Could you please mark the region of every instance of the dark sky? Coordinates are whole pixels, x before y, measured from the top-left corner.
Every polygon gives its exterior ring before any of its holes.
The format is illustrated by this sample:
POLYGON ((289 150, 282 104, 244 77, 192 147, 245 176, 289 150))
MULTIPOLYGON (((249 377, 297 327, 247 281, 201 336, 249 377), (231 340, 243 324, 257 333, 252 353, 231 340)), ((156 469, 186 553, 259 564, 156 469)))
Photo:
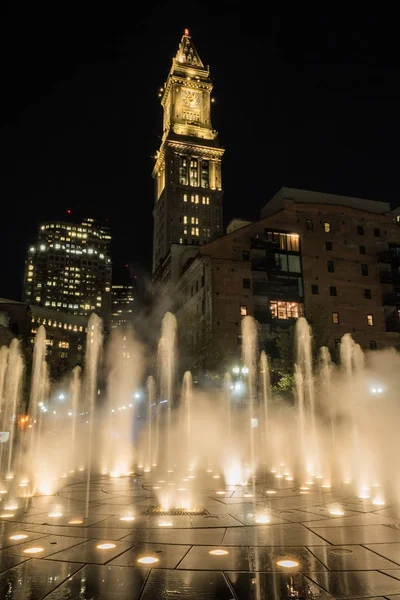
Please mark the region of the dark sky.
POLYGON ((149 270, 151 262, 153 187, 151 176, 153 154, 158 147, 162 120, 157 90, 165 81, 184 28, 188 26, 203 62, 210 65, 214 85, 213 123, 226 150, 223 169, 225 223, 235 215, 256 219, 262 206, 282 185, 389 201, 398 206, 400 78, 397 20, 388 13, 360 14, 308 15, 303 11, 258 13, 258 3, 233 1, 143 3, 138 10, 133 2, 51 2, 13 2, 0 7, 1 83, 2 94, 0 144, 0 296, 20 299, 26 247, 34 240, 39 221, 63 215, 68 208, 94 209, 108 216, 114 238, 113 255, 116 277, 127 262, 149 270))

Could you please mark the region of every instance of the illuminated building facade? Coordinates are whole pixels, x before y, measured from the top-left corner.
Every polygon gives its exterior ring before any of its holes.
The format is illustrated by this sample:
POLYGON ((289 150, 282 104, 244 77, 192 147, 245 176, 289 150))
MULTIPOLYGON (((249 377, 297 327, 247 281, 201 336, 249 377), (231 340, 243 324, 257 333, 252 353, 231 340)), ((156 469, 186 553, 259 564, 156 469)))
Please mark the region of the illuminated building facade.
POLYGON ((215 337, 233 358, 241 353, 241 322, 244 316, 251 315, 258 321, 261 340, 265 341, 274 330, 290 327, 299 316, 305 316, 312 325, 316 345, 327 345, 336 359, 342 335, 349 332, 363 348, 372 350, 388 346, 398 346, 400 327, 400 229, 387 203, 288 188, 282 188, 262 209, 260 220, 252 223, 236 220, 227 229, 231 232, 199 248, 198 255, 188 260, 176 289, 177 315, 182 322, 188 313, 194 314, 197 320, 206 319, 215 337))
POLYGON ((153 174, 155 189, 153 252, 153 276, 155 280, 169 281, 175 277, 174 261, 178 261, 187 246, 198 246, 222 234, 222 185, 221 162, 224 151, 220 146, 217 135, 211 124, 211 94, 213 85, 208 67, 204 66, 194 46, 188 30, 185 30, 167 79, 159 94, 163 110, 163 134, 160 148, 157 153, 153 174))
POLYGON ((36 243, 29 247, 25 270, 23 299, 25 303, 75 315, 88 316, 95 311, 107 324, 111 310, 111 281, 112 269, 110 253, 111 236, 108 228, 89 217, 78 222, 58 221, 44 223, 40 227, 36 243))
POLYGON ((133 327, 134 304, 134 291, 135 289, 133 285, 112 285, 112 306, 111 323, 110 325, 112 329, 119 328, 123 329, 128 328, 128 329, 133 327))

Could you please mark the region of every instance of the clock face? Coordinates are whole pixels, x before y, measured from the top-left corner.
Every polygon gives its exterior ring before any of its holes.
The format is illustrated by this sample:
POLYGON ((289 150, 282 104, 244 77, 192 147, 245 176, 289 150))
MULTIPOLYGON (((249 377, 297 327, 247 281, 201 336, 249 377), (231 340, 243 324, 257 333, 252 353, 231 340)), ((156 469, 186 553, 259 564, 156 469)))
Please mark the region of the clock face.
POLYGON ((198 92, 189 89, 186 89, 182 90, 182 101, 184 106, 192 108, 200 108, 201 100, 201 94, 198 92))

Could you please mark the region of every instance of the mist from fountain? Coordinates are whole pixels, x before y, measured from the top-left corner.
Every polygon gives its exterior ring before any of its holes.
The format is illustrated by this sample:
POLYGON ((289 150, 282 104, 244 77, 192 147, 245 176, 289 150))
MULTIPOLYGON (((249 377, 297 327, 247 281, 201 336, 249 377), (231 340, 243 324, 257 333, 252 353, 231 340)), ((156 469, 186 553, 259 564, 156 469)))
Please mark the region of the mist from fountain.
MULTIPOLYGON (((0 468, 10 499, 25 498, 35 494, 52 494, 63 486, 69 477, 86 476, 86 517, 89 513, 91 476, 98 473, 115 478, 139 474, 155 505, 169 511, 173 507, 189 510, 201 506, 205 497, 234 492, 253 499, 260 493, 265 494, 284 483, 297 480, 302 493, 344 486, 362 500, 369 498, 378 505, 400 495, 397 477, 397 424, 400 414, 397 398, 397 375, 400 371, 400 354, 393 349, 364 353, 348 333, 342 338, 340 365, 333 364, 327 348, 313 349, 311 331, 306 319, 298 319, 296 326, 295 405, 272 390, 267 354, 259 351, 258 324, 251 316, 242 319, 243 365, 239 372, 227 373, 214 388, 203 389, 193 381, 191 373, 186 371, 181 382, 177 381, 176 318, 168 312, 163 321, 154 376, 149 376, 144 350, 130 333, 112 332, 103 349, 102 322, 95 314, 91 317, 88 326, 86 357, 82 375, 78 366, 65 380, 67 402, 64 408, 57 404, 59 395, 49 384, 46 357, 46 330, 41 326, 36 336, 33 358, 30 398, 26 426, 19 424, 18 417, 24 414, 21 399, 24 365, 18 341, 0 349, 0 431, 9 432, 10 441, 0 444, 0 468), (276 482, 270 491, 266 486, 271 479, 276 482)), ((267 522, 269 517, 263 513, 256 522, 267 522)))

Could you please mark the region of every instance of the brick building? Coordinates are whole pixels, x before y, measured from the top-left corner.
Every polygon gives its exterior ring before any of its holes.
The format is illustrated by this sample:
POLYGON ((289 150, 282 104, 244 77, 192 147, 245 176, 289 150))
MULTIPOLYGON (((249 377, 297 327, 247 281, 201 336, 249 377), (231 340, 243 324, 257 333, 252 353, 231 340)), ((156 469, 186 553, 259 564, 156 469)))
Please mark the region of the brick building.
POLYGON ((228 353, 233 355, 240 349, 241 335, 241 320, 246 314, 253 315, 260 324, 261 335, 265 336, 277 327, 286 327, 301 315, 313 322, 320 339, 333 351, 343 335, 348 331, 363 348, 372 349, 398 345, 400 326, 400 230, 388 203, 287 188, 283 188, 261 209, 261 219, 250 224, 237 220, 229 225, 230 233, 199 248, 198 254, 183 264, 177 294, 178 302, 177 315, 180 319, 190 311, 208 322, 213 332, 223 343, 228 353))

